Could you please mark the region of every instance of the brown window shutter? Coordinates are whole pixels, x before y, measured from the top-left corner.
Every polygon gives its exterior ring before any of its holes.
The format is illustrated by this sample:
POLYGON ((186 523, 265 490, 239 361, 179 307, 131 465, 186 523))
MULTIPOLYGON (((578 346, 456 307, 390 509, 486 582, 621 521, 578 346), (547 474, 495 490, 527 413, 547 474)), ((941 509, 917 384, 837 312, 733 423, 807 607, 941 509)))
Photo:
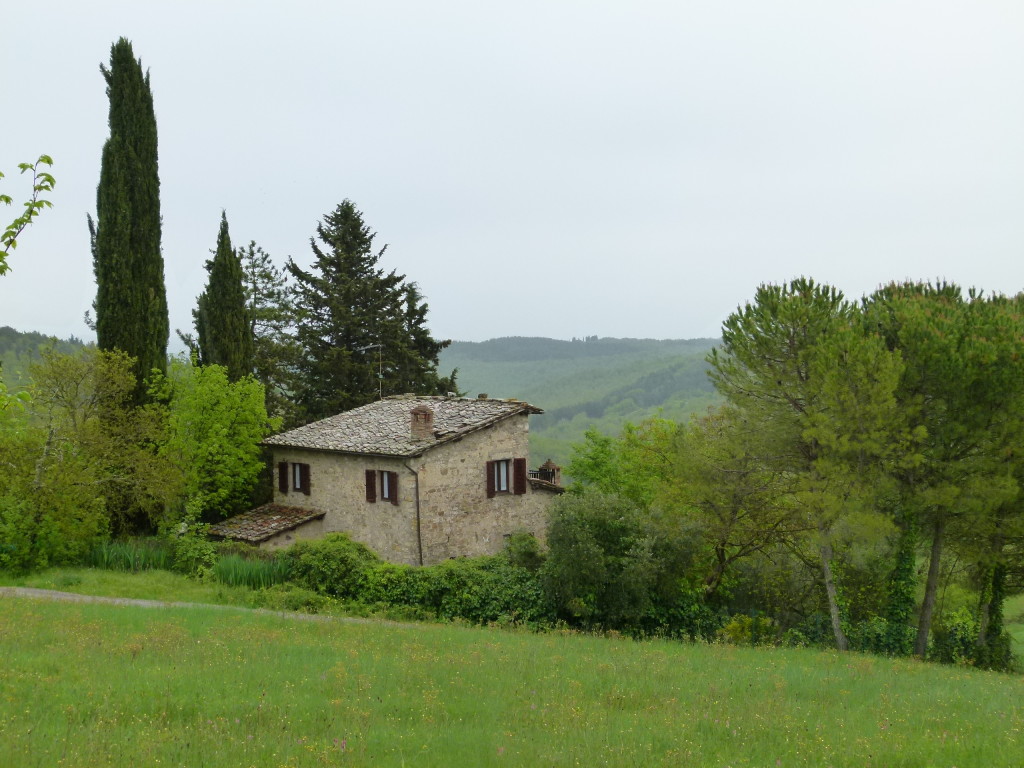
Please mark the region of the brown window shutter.
POLYGON ((365 470, 365 477, 366 500, 371 503, 376 503, 376 470, 365 470))
POLYGON ((389 472, 389 482, 390 500, 392 504, 397 506, 399 502, 398 491, 398 472, 389 472))
POLYGON ((289 487, 289 474, 288 470, 289 466, 287 462, 278 462, 278 490, 282 493, 288 493, 289 487))
POLYGON ((526 493, 527 479, 527 463, 525 458, 515 458, 513 461, 513 493, 517 495, 521 495, 526 493))
POLYGON ((300 484, 302 493, 309 496, 311 492, 311 473, 309 464, 300 464, 300 484))
POLYGON ((486 492, 487 498, 493 498, 495 495, 495 461, 486 461, 486 492))

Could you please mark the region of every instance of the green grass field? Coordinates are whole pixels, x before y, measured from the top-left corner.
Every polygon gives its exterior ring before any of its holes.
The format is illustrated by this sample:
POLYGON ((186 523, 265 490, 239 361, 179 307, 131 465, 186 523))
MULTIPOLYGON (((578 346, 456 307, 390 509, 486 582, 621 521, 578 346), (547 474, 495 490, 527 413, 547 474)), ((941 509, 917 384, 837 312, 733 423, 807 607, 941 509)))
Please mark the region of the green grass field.
POLYGON ((541 635, 430 624, 411 626, 296 621, 270 615, 197 608, 145 609, 93 604, 66 604, 0 596, 0 766, 564 766, 1018 766, 1024 753, 1024 678, 849 654, 628 641, 566 634, 541 635))

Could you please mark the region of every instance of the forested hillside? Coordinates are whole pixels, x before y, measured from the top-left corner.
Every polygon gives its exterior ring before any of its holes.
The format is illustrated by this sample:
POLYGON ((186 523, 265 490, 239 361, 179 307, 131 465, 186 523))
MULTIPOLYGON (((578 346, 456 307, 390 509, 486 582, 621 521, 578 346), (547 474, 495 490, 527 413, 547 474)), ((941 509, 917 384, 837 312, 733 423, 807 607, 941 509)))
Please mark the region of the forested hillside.
POLYGON ((481 342, 454 342, 440 355, 440 370, 458 369, 458 388, 471 396, 482 392, 494 397, 516 397, 545 409, 545 414, 531 418, 531 454, 536 463, 550 457, 558 463, 567 464, 573 444, 581 441, 585 431, 592 426, 605 434, 617 434, 623 424, 659 414, 666 418, 683 420, 719 400, 706 375, 705 356, 717 339, 670 340, 601 338, 591 337, 569 341, 532 337, 507 337, 481 342))
POLYGON ((35 332, 21 332, 4 325, 0 330, 0 376, 11 390, 17 390, 28 383, 28 368, 31 363, 39 359, 41 350, 52 348, 61 353, 70 354, 84 346, 84 342, 74 336, 65 340, 35 332))

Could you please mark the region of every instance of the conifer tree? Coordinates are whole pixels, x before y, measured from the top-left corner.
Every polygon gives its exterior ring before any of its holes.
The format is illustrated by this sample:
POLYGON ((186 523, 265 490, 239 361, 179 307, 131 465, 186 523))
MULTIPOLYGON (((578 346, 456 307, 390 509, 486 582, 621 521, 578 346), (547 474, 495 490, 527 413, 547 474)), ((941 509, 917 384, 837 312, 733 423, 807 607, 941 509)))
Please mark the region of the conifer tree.
POLYGON ((311 270, 305 271, 290 259, 286 267, 295 282, 292 291, 296 317, 296 341, 300 351, 296 361, 296 399, 305 420, 319 419, 371 402, 381 396, 410 391, 420 394, 443 394, 454 382, 436 375, 437 354, 448 342, 435 342, 425 330, 425 308, 414 288, 393 270, 387 273, 377 265, 386 248, 374 250, 375 233, 370 230, 353 203, 347 199, 322 220, 311 243, 315 259, 311 270))
POLYGON ((214 257, 205 264, 209 275, 207 289, 198 297, 197 308, 193 313, 196 328, 200 363, 204 365, 220 365, 226 367, 229 380, 234 382, 253 372, 253 339, 239 254, 232 247, 226 213, 223 212, 214 257))
POLYGON ((289 332, 293 325, 293 314, 286 276, 274 263, 270 255, 252 240, 247 247, 236 249, 241 264, 248 316, 253 343, 253 373, 264 386, 266 408, 269 415, 279 417, 289 426, 294 420, 294 407, 286 394, 293 390, 293 369, 295 354, 295 343, 289 332))
POLYGON ((97 219, 89 220, 97 288, 95 321, 99 349, 120 350, 135 358, 135 402, 145 400, 146 379, 154 369, 165 372, 169 326, 162 257, 156 122, 148 71, 144 75, 140 60, 135 59, 130 41, 121 37, 111 48, 110 67, 99 66, 108 86, 110 135, 103 147, 100 182, 97 191, 97 219))

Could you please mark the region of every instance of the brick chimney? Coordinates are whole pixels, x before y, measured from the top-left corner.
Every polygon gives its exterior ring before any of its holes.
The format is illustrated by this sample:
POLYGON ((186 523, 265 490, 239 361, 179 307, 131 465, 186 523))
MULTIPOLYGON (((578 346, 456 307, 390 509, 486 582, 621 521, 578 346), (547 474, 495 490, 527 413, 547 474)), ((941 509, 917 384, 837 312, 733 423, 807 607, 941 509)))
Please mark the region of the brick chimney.
POLYGON ((411 436, 413 440, 431 440, 433 437, 433 424, 434 414, 432 409, 426 405, 419 405, 411 410, 411 436))

